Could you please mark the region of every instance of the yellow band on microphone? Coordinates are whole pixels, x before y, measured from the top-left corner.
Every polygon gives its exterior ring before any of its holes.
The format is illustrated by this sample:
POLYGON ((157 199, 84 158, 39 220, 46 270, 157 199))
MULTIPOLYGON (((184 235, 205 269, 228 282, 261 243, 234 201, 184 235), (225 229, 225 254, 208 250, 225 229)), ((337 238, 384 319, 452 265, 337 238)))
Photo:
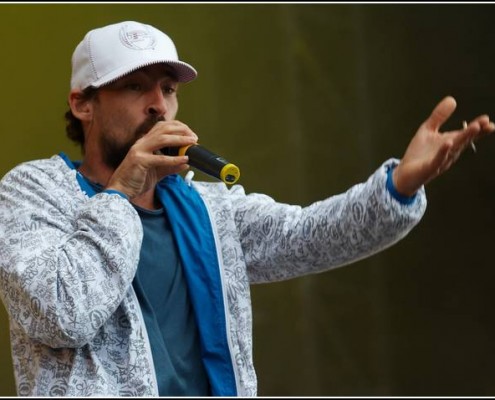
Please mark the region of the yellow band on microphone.
POLYGON ((178 156, 185 156, 186 154, 186 152, 192 145, 193 144, 189 145, 183 146, 178 149, 178 156))
POLYGON ((240 176, 240 172, 239 168, 235 165, 231 163, 230 163, 226 165, 225 165, 220 172, 220 177, 222 181, 228 184, 234 184, 238 180, 240 176))

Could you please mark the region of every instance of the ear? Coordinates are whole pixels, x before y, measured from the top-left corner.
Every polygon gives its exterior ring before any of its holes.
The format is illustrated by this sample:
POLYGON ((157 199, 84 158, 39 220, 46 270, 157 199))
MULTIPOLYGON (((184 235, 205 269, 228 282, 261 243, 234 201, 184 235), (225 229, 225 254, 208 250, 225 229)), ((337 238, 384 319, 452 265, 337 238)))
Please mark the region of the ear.
POLYGON ((82 92, 79 90, 74 90, 69 93, 68 103, 73 114, 76 118, 82 121, 91 121, 92 117, 93 109, 93 105, 91 100, 84 97, 82 92))

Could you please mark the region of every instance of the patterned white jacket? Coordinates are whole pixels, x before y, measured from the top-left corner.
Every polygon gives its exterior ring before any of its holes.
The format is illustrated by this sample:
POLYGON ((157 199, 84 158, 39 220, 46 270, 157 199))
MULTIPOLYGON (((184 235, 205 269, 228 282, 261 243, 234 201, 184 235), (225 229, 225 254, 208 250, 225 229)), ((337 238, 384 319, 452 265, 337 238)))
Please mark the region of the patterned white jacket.
MULTIPOLYGON (((62 154, 47 159, 23 163, 5 175, 0 184, 0 294, 9 315, 13 360, 18 396, 158 396, 157 386, 149 342, 139 305, 131 284, 137 267, 143 232, 138 214, 129 202, 117 194, 105 193, 95 194, 80 178, 74 165, 62 154)), ((346 192, 305 207, 278 203, 266 195, 245 193, 239 184, 229 188, 222 183, 187 183, 178 175, 166 177, 158 187, 159 196, 168 213, 177 242, 200 331, 203 358, 214 396, 256 396, 257 384, 252 357, 252 322, 249 284, 276 281, 319 272, 354 262, 386 248, 404 237, 422 217, 427 206, 423 187, 410 205, 396 200, 386 188, 387 170, 398 161, 391 159, 384 163, 366 182, 354 186, 346 192)))

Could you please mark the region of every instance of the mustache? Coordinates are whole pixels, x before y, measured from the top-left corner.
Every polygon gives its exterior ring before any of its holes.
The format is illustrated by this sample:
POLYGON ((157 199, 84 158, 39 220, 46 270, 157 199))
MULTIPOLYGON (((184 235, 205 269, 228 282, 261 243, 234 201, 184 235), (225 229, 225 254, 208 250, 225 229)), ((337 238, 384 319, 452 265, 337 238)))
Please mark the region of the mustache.
POLYGON ((141 137, 143 136, 151 130, 157 122, 165 121, 165 118, 162 116, 150 116, 141 124, 136 128, 135 135, 136 139, 141 137))

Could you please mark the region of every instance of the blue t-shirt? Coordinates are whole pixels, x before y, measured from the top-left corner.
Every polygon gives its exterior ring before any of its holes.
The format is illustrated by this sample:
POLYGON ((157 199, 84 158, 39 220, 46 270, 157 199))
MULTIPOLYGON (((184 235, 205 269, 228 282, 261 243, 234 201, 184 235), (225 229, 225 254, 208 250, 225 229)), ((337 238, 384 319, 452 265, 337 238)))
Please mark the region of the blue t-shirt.
POLYGON ((160 396, 207 396, 209 392, 208 380, 201 358, 198 332, 193 310, 190 303, 186 282, 170 226, 164 210, 145 210, 134 205, 143 223, 144 235, 139 264, 133 283, 144 317, 150 340, 157 377, 160 396))
MULTIPOLYGON (((164 210, 146 210, 134 205, 141 219, 144 233, 139 262, 133 285, 141 307, 151 347, 160 396, 210 396, 209 381, 201 359, 199 336, 194 314, 189 298, 188 290, 179 256, 168 219, 164 210)), ((97 193, 102 191, 103 187, 86 179, 97 193)))

